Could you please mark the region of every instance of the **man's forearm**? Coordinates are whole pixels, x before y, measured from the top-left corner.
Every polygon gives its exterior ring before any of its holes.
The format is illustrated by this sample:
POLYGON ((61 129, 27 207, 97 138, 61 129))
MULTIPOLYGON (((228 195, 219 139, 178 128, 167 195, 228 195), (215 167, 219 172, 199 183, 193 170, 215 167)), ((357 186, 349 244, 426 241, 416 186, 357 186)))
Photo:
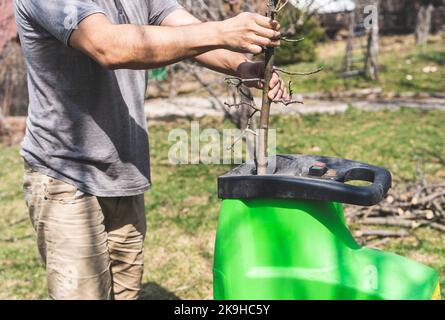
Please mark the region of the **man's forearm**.
POLYGON ((242 63, 250 61, 245 55, 227 50, 220 49, 218 50, 213 50, 195 57, 194 60, 200 64, 212 70, 232 76, 239 76, 238 68, 242 63))
MULTIPOLYGON (((216 50, 213 50, 197 56, 193 60, 208 68, 218 72, 233 76, 239 76, 238 71, 238 67, 244 62, 249 61, 245 55, 235 52, 223 49, 216 50)), ((194 24, 201 24, 202 22, 191 14, 185 10, 177 10, 166 17, 162 24, 165 26, 180 26, 194 24)))
POLYGON ((198 57, 198 61, 213 69, 230 74, 235 74, 237 66, 243 62, 245 58, 236 52, 247 53, 260 53, 265 46, 279 46, 280 35, 278 22, 257 14, 249 13, 243 13, 233 18, 224 21, 202 23, 184 10, 177 10, 164 19, 162 26, 114 25, 105 15, 98 13, 85 18, 73 32, 69 40, 69 45, 85 53, 106 68, 115 69, 148 69, 168 65, 186 59, 198 57))
MULTIPOLYGON (((97 61, 106 67, 114 69, 122 68, 131 69, 147 69, 159 67, 197 56, 212 50, 223 48, 224 44, 218 32, 218 22, 209 22, 202 25, 189 25, 180 27, 125 25, 113 25, 104 16, 91 22, 97 25, 98 21, 106 32, 96 33, 88 25, 84 25, 71 36, 70 44, 76 47, 77 39, 83 37, 82 45, 78 49, 88 52, 97 61)), ((209 59, 204 56, 204 61, 209 59)))

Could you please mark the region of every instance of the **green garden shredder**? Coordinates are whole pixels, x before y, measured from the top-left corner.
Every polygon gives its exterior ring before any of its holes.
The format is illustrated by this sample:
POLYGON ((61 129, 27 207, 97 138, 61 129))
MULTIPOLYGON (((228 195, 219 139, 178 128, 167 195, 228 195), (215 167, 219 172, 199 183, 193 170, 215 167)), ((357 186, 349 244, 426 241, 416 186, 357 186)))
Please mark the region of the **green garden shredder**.
POLYGON ((355 241, 346 224, 342 203, 365 206, 372 206, 383 200, 391 186, 391 174, 383 168, 343 159, 314 156, 280 155, 268 160, 276 165, 268 167, 268 175, 256 175, 254 163, 244 164, 218 179, 219 197, 223 199, 217 234, 214 267, 214 297, 218 300, 282 300, 314 300, 341 299, 354 300, 383 299, 388 300, 423 299, 440 299, 439 277, 434 269, 395 254, 361 246, 355 241), (368 185, 353 185, 349 181, 368 181, 368 185))

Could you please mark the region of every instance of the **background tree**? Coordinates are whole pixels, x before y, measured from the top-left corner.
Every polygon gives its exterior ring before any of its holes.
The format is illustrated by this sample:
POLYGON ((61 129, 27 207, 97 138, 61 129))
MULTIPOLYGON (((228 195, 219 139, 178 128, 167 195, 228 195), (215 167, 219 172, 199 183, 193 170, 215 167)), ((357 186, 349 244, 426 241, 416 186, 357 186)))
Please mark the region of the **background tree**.
MULTIPOLYGON (((9 117, 16 116, 27 115, 27 110, 28 100, 26 80, 26 68, 22 51, 18 41, 13 12, 13 7, 12 0, 0 0, 0 142, 4 142, 6 137, 10 138, 9 135, 12 134, 13 128, 9 117)), ((15 141, 21 139, 14 137, 15 141)))
POLYGON ((416 45, 427 45, 429 35, 431 30, 432 16, 433 11, 435 6, 439 6, 439 5, 444 3, 443 0, 420 0, 418 2, 420 7, 418 11, 416 24, 415 31, 416 45))
POLYGON ((276 54, 276 64, 281 65, 299 62, 313 62, 316 58, 316 44, 326 40, 326 35, 325 31, 320 25, 318 17, 316 14, 318 12, 318 8, 312 7, 299 7, 299 8, 289 5, 281 14, 278 18, 282 27, 282 32, 285 37, 290 38, 303 38, 306 40, 299 43, 297 49, 293 43, 285 42, 282 45, 280 49, 276 54))
POLYGON ((365 64, 365 68, 367 68, 367 72, 372 80, 378 80, 379 58, 379 24, 380 4, 380 0, 369 0, 369 5, 367 10, 365 6, 365 14, 369 15, 364 23, 368 22, 369 23, 367 53, 367 59, 365 64))

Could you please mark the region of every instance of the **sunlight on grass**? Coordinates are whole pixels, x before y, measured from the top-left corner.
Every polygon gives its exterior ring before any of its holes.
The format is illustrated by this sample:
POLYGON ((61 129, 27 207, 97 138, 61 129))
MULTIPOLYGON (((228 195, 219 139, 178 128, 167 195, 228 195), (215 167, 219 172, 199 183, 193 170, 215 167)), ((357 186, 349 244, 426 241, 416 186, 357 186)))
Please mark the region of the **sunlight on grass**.
POLYGON ((381 68, 378 82, 371 82, 361 77, 357 77, 344 79, 340 77, 342 70, 342 66, 343 52, 341 51, 335 55, 315 61, 314 63, 301 63, 288 66, 289 71, 308 71, 313 70, 319 67, 324 67, 324 70, 319 74, 308 77, 293 77, 293 89, 296 93, 319 92, 330 92, 334 93, 342 90, 346 90, 381 87, 386 94, 394 92, 406 92, 423 93, 445 92, 445 84, 443 79, 445 79, 445 42, 432 44, 426 47, 420 48, 411 47, 396 53, 393 51, 383 52, 380 57, 381 68), (438 69, 434 72, 425 72, 425 67, 435 67, 438 69))

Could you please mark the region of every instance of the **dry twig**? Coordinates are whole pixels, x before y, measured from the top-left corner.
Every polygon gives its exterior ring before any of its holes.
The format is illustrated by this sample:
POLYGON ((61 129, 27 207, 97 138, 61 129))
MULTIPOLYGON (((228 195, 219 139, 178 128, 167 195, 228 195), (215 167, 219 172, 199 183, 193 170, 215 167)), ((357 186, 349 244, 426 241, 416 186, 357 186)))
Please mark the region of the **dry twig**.
POLYGON ((422 173, 418 170, 419 181, 396 190, 392 190, 387 198, 379 205, 369 208, 360 208, 348 213, 347 217, 350 221, 365 225, 396 227, 404 228, 408 232, 421 227, 428 227, 441 232, 445 232, 445 183, 437 183, 431 184, 426 182, 422 173))

